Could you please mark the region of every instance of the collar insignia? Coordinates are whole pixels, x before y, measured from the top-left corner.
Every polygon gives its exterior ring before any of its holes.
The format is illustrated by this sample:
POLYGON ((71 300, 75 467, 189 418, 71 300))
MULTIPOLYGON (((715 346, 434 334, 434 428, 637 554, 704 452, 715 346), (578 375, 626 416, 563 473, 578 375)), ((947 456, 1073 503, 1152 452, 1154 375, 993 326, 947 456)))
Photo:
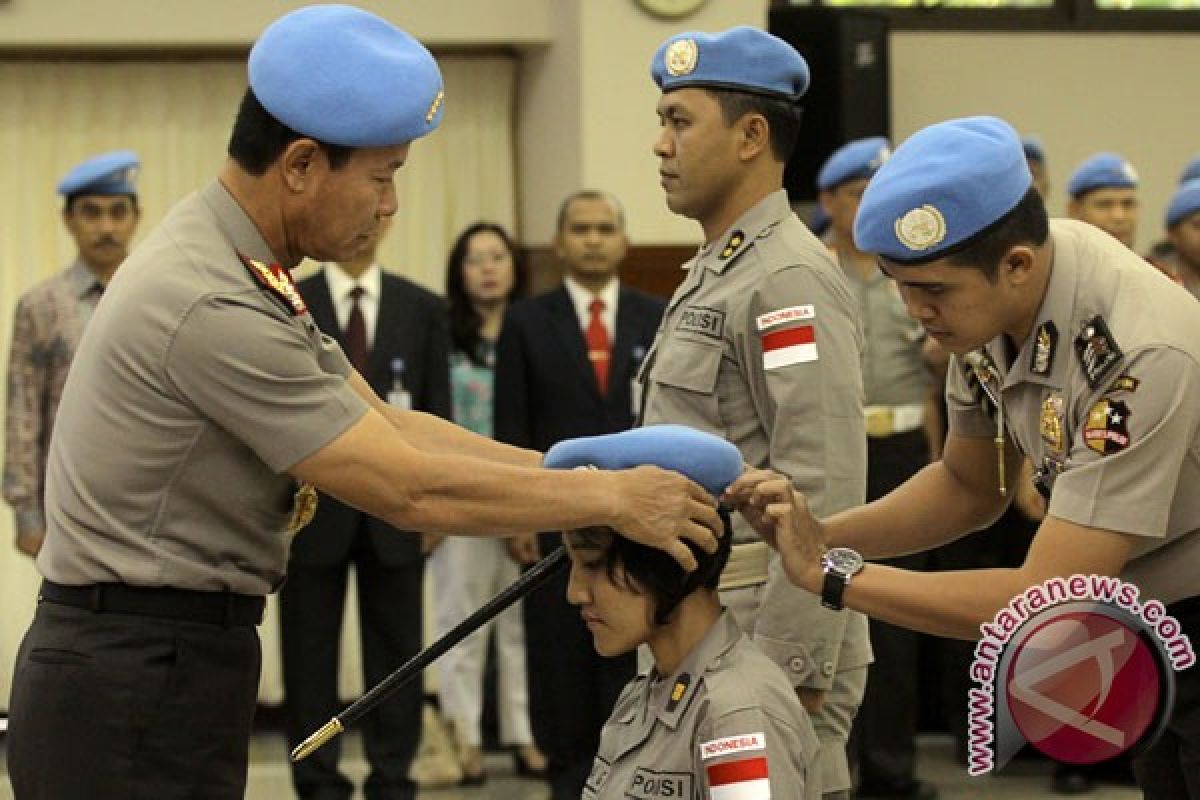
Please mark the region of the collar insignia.
POLYGON ((1076 353, 1089 386, 1094 389, 1098 387, 1108 372, 1121 360, 1123 355, 1107 326, 1102 316, 1098 315, 1084 323, 1074 343, 1076 353))
POLYGON ((725 260, 731 258, 745 240, 745 234, 739 230, 735 230, 731 235, 720 255, 720 259, 725 260))
POLYGON ((684 697, 691 682, 691 677, 689 673, 681 673, 674 685, 671 692, 670 697, 665 709, 668 712, 673 712, 684 697))
POLYGON ((1058 333, 1053 320, 1048 320, 1039 327, 1036 333, 1034 349, 1032 355, 1030 369, 1033 374, 1040 376, 1047 376, 1052 368, 1058 340, 1058 333))
POLYGON ((263 286, 282 300, 291 310, 295 316, 300 316, 307 312, 307 307, 302 296, 299 292, 289 271, 278 264, 268 265, 239 253, 240 258, 249 271, 263 286))

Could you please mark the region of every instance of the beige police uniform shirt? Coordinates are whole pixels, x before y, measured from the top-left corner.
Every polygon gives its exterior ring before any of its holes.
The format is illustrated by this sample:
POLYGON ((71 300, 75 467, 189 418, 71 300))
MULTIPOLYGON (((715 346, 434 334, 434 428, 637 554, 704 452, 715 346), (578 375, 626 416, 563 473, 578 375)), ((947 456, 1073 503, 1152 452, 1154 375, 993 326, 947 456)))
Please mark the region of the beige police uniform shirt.
POLYGON ((640 675, 625 687, 601 733, 600 743, 582 800, 671 798, 685 800, 708 800, 712 797, 814 799, 822 794, 813 767, 818 745, 809 717, 782 673, 751 644, 726 610, 672 676, 640 675))
POLYGON ((994 394, 998 386, 1010 439, 1031 460, 1040 478, 1053 487, 1047 513, 1080 525, 1132 534, 1141 538, 1121 577, 1138 585, 1144 595, 1167 603, 1200 594, 1200 361, 1200 304, 1188 293, 1108 235, 1082 222, 1055 219, 1051 224, 1053 259, 1049 283, 1030 336, 1010 362, 1002 336, 985 346, 988 361, 978 370, 953 357, 947 385, 950 430, 960 436, 995 436, 995 412, 979 376, 994 394))
POLYGON ((351 368, 337 344, 318 330, 307 311, 288 299, 286 273, 277 273, 275 290, 258 278, 241 256, 270 265, 274 256, 248 216, 221 185, 216 182, 179 203, 116 273, 85 334, 66 384, 48 464, 46 505, 48 533, 37 563, 45 578, 70 585, 115 581, 135 585, 264 594, 280 586, 285 571, 289 524, 296 484, 286 471, 339 436, 366 413, 367 406, 345 380, 351 368))

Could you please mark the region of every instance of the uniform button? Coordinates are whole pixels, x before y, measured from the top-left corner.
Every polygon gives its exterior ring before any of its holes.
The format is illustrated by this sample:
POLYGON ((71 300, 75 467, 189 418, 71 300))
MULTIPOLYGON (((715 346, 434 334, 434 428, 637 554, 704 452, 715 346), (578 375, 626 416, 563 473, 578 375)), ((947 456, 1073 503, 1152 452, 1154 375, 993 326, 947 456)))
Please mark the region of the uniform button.
POLYGON ((794 656, 789 661, 789 667, 796 672, 800 672, 804 670, 805 666, 805 661, 803 657, 799 656, 794 656))
POLYGON ((833 676, 834 672, 834 664, 831 662, 825 662, 822 667, 822 672, 825 677, 829 677, 833 676))

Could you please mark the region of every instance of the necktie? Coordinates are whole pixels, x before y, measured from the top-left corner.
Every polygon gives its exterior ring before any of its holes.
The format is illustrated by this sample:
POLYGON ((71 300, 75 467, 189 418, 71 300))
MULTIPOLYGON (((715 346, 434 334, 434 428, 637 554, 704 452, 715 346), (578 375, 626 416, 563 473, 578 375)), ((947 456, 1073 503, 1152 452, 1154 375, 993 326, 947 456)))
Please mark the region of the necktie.
POLYGON ((594 369, 598 387, 602 395, 607 393, 607 389, 611 347, 608 333, 601 315, 606 307, 601 299, 595 299, 589 304, 590 319, 585 333, 588 355, 594 369))
POLYGON ((355 369, 361 374, 365 374, 367 368, 368 352, 365 319, 359 301, 365 290, 359 286, 355 286, 350 293, 352 304, 344 334, 346 343, 347 355, 355 369))

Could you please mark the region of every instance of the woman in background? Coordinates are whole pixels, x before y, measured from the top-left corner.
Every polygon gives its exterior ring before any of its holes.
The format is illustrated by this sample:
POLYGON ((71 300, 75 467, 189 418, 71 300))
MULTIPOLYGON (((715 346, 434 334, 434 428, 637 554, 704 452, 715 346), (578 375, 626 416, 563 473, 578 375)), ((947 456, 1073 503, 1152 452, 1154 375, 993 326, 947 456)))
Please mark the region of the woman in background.
MULTIPOLYGON (((446 280, 451 336, 450 372, 454 421, 477 434, 492 436, 493 388, 495 344, 507 306, 522 291, 524 276, 513 241, 501 226, 481 221, 468 227, 456 240, 448 257, 446 280)), ((486 779, 482 761, 481 723, 487 638, 493 627, 496 633, 497 697, 500 742, 513 747, 518 773, 539 775, 545 771, 545 759, 533 742, 529 714, 523 625, 519 606, 514 606, 444 655, 440 662, 440 697, 442 712, 454 724, 465 785, 481 785, 486 779)), ((442 636, 519 577, 519 567, 507 554, 504 539, 480 540, 453 537, 426 539, 431 550, 429 565, 437 633, 442 636)))

